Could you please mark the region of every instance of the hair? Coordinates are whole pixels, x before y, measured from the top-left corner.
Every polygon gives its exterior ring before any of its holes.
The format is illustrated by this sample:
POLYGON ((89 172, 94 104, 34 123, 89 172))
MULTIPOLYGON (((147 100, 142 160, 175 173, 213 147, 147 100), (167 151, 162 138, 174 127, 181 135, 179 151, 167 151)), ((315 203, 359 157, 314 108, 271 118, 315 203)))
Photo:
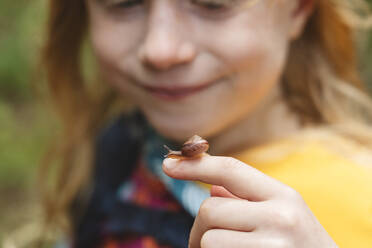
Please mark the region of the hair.
MULTIPOLYGON (((70 228, 68 211, 78 192, 90 181, 93 150, 93 140, 100 128, 122 105, 115 92, 99 83, 87 80, 83 73, 83 54, 87 33, 87 11, 82 0, 50 0, 46 42, 43 50, 42 63, 45 69, 48 89, 52 102, 60 118, 62 128, 59 136, 52 145, 41 164, 40 175, 44 197, 44 204, 47 223, 56 224, 67 232, 70 228)), ((354 37, 355 24, 360 24, 360 19, 355 13, 366 6, 363 1, 320 0, 315 2, 314 9, 301 36, 291 44, 287 62, 282 79, 282 90, 288 105, 301 119, 305 125, 325 126, 330 130, 346 135, 356 141, 372 148, 372 132, 368 125, 372 119, 372 105, 365 86, 359 76, 354 37)))

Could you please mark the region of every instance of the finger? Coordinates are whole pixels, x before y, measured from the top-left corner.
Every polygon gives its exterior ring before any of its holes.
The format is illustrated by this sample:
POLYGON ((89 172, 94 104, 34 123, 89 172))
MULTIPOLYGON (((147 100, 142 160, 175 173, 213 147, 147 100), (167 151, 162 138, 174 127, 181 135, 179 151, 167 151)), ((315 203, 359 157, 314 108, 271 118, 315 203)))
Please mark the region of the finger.
POLYGON ((168 158, 163 161, 163 171, 169 176, 177 179, 188 180, 198 180, 209 184, 222 186, 238 197, 254 201, 258 201, 270 199, 279 193, 283 185, 278 181, 266 175, 254 168, 238 160, 231 157, 217 156, 204 156, 198 159, 188 160, 180 160, 168 158))
POLYGON ((231 198, 242 199, 234 195, 223 187, 224 186, 212 185, 211 189, 210 190, 210 195, 213 197, 224 197, 231 198))
POLYGON ((281 238, 277 238, 275 237, 253 232, 244 232, 231 230, 217 229, 211 229, 206 232, 202 237, 201 242, 198 244, 189 246, 189 248, 232 248, 230 247, 239 248, 272 248, 287 247, 291 247, 291 245, 281 238))
POLYGON ((265 223, 268 223, 267 216, 264 211, 267 211, 267 202, 252 202, 245 200, 232 198, 214 197, 210 197, 203 202, 195 219, 192 229, 191 228, 189 243, 195 247, 199 244, 203 234, 210 229, 214 229, 216 228, 250 232, 255 230, 260 226, 265 226, 265 223))

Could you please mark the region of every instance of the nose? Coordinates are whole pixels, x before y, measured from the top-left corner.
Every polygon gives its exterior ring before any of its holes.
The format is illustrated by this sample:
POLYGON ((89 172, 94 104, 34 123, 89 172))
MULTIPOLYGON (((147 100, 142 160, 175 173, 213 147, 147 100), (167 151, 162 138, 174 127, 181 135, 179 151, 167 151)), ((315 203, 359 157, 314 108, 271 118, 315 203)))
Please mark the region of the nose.
POLYGON ((143 43, 142 43, 138 53, 139 58, 141 62, 150 67, 159 70, 165 70, 177 65, 187 63, 193 60, 196 54, 195 46, 189 41, 183 38, 184 33, 182 33, 182 20, 179 19, 179 15, 172 4, 173 0, 168 1, 154 1, 149 11, 148 26, 147 32, 143 43))

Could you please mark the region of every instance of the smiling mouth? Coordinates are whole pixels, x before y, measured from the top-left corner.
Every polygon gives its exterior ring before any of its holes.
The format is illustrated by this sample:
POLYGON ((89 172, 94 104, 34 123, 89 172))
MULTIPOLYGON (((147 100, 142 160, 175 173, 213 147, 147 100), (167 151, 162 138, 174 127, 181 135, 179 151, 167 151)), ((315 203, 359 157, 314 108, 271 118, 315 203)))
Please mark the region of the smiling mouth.
POLYGON ((205 89, 210 87, 216 83, 220 81, 218 80, 214 80, 216 81, 211 81, 197 86, 189 87, 157 87, 147 86, 141 85, 143 89, 144 89, 152 95, 156 97, 164 100, 173 101, 180 100, 192 95, 193 95, 205 89))

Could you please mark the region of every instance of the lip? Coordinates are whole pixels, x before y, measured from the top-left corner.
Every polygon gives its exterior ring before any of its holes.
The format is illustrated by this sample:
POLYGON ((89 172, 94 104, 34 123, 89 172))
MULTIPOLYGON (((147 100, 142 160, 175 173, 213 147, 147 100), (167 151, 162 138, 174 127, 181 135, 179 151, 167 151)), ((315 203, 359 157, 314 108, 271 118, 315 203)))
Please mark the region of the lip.
POLYGON ((180 100, 195 94, 215 84, 218 80, 213 80, 215 81, 211 81, 204 83, 200 84, 196 86, 188 87, 181 87, 177 86, 169 87, 157 87, 141 85, 145 90, 154 96, 161 99, 169 101, 175 101, 180 100))

